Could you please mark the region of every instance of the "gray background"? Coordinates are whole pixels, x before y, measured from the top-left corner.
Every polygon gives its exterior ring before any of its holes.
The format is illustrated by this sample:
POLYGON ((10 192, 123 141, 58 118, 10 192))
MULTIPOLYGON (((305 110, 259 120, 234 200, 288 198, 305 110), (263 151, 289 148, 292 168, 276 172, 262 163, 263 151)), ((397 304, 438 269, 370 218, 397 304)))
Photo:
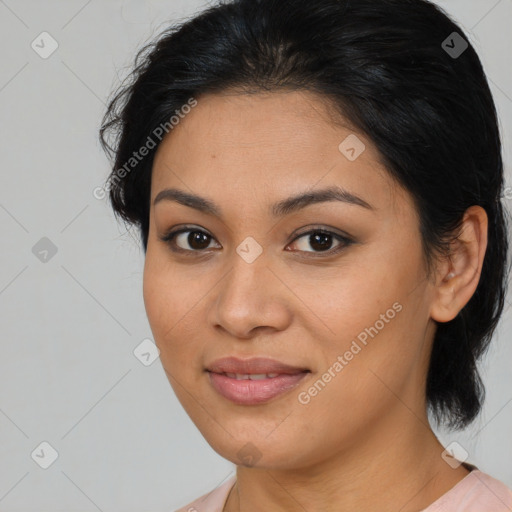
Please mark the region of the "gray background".
MULTIPOLYGON (((212 450, 183 411, 173 393, 158 358, 148 367, 133 354, 137 346, 151 335, 142 300, 143 253, 134 237, 115 221, 106 201, 94 198, 93 190, 102 184, 110 168, 96 138, 107 95, 129 69, 136 49, 164 28, 166 20, 183 19, 208 4, 190 0, 90 0, 54 1, 0 0, 0 33, 3 63, 0 69, 1 161, 0 214, 2 253, 0 272, 0 302, 2 325, 2 356, 0 360, 0 511, 171 511, 219 485, 234 472, 234 466, 212 450), (60 46, 45 60, 30 46, 46 30, 60 46), (52 456, 44 440, 58 452, 58 458, 46 470, 39 466, 52 456)), ((482 366, 488 396, 481 416, 463 433, 438 433, 445 444, 456 441, 471 454, 468 460, 512 487, 512 386, 510 328, 511 311, 508 306, 488 356, 482 366)), ((511 34, 512 0, 449 0, 437 2, 459 21, 483 60, 499 112, 503 134, 507 179, 510 183, 512 111, 511 34)))

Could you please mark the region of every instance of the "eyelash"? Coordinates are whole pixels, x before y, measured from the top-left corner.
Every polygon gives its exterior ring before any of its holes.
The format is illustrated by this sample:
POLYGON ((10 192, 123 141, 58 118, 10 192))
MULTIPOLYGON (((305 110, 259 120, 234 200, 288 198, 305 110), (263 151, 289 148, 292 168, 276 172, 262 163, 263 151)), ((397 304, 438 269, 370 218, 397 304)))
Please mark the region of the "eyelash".
MULTIPOLYGON (((306 232, 298 234, 290 243, 291 244, 299 239, 308 235, 317 234, 330 235, 342 243, 338 247, 325 251, 292 251, 295 252, 303 252, 317 255, 312 258, 333 256, 344 250, 355 242, 353 239, 325 229, 323 228, 315 228, 306 232)), ((160 240, 167 244, 173 252, 180 253, 193 257, 205 252, 207 249, 195 250, 183 249, 175 246, 175 237, 180 234, 190 232, 196 232, 201 233, 215 241, 214 237, 201 229, 188 226, 175 230, 171 230, 160 237, 160 240)))

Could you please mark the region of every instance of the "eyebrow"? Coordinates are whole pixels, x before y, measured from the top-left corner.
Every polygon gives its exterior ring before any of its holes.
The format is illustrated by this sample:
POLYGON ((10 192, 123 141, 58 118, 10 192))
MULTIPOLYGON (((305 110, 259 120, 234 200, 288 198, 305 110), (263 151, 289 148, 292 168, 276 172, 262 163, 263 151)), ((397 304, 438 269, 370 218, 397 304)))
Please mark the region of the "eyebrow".
MULTIPOLYGON (((376 209, 361 198, 338 186, 331 186, 324 189, 302 193, 282 200, 272 205, 270 212, 275 217, 281 217, 318 203, 337 201, 362 207, 371 211, 376 209)), ((153 206, 164 200, 173 201, 188 207, 193 208, 206 214, 222 217, 221 209, 212 201, 206 198, 174 188, 170 188, 161 190, 154 199, 153 206)))

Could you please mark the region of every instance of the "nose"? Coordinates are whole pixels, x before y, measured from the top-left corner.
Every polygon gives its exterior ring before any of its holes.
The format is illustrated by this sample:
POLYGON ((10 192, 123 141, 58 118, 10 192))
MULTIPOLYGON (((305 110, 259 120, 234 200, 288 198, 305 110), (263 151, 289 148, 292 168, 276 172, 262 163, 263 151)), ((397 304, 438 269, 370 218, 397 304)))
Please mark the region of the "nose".
POLYGON ((273 269, 269 267, 267 259, 262 255, 250 263, 235 254, 232 266, 220 281, 215 289, 214 299, 211 304, 208 320, 214 328, 224 330, 234 337, 242 339, 250 339, 265 331, 271 332, 285 330, 290 323, 292 316, 289 290, 278 277, 273 269))

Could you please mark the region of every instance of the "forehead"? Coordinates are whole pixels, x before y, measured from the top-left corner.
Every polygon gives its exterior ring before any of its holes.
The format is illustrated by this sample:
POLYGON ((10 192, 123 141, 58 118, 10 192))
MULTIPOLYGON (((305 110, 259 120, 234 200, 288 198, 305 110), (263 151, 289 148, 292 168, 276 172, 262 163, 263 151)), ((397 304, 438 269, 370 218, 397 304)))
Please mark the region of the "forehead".
POLYGON ((164 138, 160 144, 153 162, 151 202, 162 188, 177 187, 205 196, 220 197, 240 205, 257 199, 265 203, 309 190, 337 184, 363 198, 371 198, 377 210, 397 201, 395 184, 383 165, 380 154, 368 137, 355 132, 339 115, 334 113, 332 104, 315 94, 307 91, 244 94, 235 92, 202 95, 197 99, 197 103, 164 138), (347 139, 360 145, 357 149, 365 148, 355 160, 350 160, 340 148, 347 139))

